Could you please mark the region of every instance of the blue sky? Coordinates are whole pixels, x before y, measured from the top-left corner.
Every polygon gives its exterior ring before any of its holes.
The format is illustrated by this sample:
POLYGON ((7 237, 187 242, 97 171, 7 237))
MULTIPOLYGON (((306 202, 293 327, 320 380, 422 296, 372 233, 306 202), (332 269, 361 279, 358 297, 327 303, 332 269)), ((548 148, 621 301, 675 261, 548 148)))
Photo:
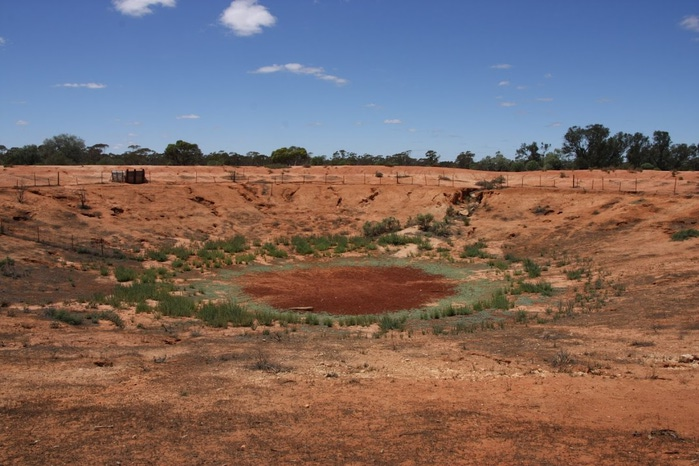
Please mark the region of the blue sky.
POLYGON ((411 149, 414 158, 434 149, 445 160, 453 160, 457 154, 468 149, 481 158, 499 151, 512 158, 520 143, 538 141, 560 147, 567 128, 599 123, 617 132, 668 130, 674 142, 699 143, 699 1, 679 0, 666 2, 646 0, 473 0, 81 0, 0 0, 0 144, 10 147, 38 143, 60 133, 76 134, 89 144, 106 143, 115 154, 137 145, 159 151, 179 139, 198 144, 205 154, 219 150, 270 154, 275 148, 297 145, 318 156, 341 150, 385 156, 411 149))

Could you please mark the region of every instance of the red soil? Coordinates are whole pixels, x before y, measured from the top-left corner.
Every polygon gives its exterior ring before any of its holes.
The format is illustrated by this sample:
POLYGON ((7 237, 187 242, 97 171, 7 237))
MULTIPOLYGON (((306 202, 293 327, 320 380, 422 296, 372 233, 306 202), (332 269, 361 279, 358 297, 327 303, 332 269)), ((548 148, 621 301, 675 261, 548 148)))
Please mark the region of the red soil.
POLYGON ((453 293, 455 285, 443 278, 412 267, 341 267, 319 268, 252 274, 245 275, 243 288, 245 292, 279 309, 286 309, 298 307, 311 307, 314 312, 322 312, 337 315, 355 315, 374 314, 414 308, 434 302, 453 293))

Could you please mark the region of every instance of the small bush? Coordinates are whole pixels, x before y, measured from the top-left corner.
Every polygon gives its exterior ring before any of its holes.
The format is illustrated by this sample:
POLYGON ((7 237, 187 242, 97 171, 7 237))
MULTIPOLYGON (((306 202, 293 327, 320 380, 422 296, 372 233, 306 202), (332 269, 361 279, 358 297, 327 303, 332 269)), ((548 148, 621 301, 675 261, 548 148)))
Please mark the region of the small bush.
POLYGON ((699 230, 693 229, 684 229, 674 233, 671 237, 671 241, 682 241, 687 240, 691 238, 699 237, 699 230))
POLYGON ((137 277, 137 272, 134 270, 120 265, 115 268, 114 273, 116 280, 121 283, 135 280, 137 277))
POLYGON ((393 217, 387 217, 379 222, 371 221, 366 222, 363 226, 363 230, 364 236, 373 238, 378 237, 384 234, 396 232, 401 229, 401 225, 399 221, 393 217))
POLYGON ((314 253, 314 248, 307 239, 299 236, 294 236, 291 240, 292 245, 294 249, 297 254, 306 255, 310 255, 314 253))
POLYGON ((476 185, 485 189, 501 189, 507 180, 501 175, 488 181, 486 180, 480 180, 475 183, 476 185))
POLYGON ((541 267, 537 263, 527 257, 523 262, 524 269, 530 278, 538 278, 541 274, 541 267))
POLYGON ((472 244, 465 246, 460 256, 462 258, 476 258, 474 257, 483 258, 490 258, 491 256, 482 250, 488 246, 483 240, 479 240, 472 244))
POLYGON ((85 315, 81 313, 77 313, 61 309, 50 308, 46 312, 46 316, 52 319, 76 326, 81 325, 84 321, 85 315))
POLYGON ((275 258, 288 258, 288 254, 285 250, 280 249, 273 243, 268 242, 261 246, 261 250, 263 254, 268 255, 275 258))
POLYGON ((149 250, 147 254, 147 257, 152 260, 154 260, 160 262, 164 262, 168 260, 168 255, 166 251, 160 250, 149 250))

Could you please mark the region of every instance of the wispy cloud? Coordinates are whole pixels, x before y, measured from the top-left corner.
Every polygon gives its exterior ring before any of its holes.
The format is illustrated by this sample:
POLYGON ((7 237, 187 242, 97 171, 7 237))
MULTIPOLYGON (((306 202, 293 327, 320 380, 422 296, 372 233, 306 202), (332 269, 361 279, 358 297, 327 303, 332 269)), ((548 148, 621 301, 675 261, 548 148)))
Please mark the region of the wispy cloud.
POLYGON ((375 103, 369 103, 365 105, 366 108, 377 109, 382 109, 380 108, 382 107, 375 103))
POLYGON ((545 75, 544 73, 544 78, 549 79, 553 78, 553 74, 551 73, 546 73, 545 75))
POLYGON ((495 64, 497 65, 493 65, 489 68, 493 69, 497 69, 502 70, 511 69, 513 66, 510 64, 495 64))
POLYGON ((70 88, 76 88, 99 89, 103 89, 107 87, 107 85, 100 83, 89 82, 91 83, 69 83, 57 84, 53 87, 70 88))
POLYGON ((390 124, 394 125, 397 124, 401 124, 403 123, 402 120, 398 119, 387 119, 382 122, 385 124, 390 124))
POLYGON ((503 80, 498 83, 498 86, 502 87, 504 86, 508 86, 510 85, 510 81, 506 80, 503 80))
POLYGON ((513 107, 517 105, 515 102, 509 101, 504 101, 506 102, 501 102, 500 101, 499 106, 504 107, 513 107))
POLYGON ((559 127, 563 124, 560 122, 553 122, 546 126, 549 127, 559 127))
POLYGON ((176 117, 176 119, 181 120, 189 120, 200 119, 200 116, 195 114, 186 114, 184 115, 180 115, 176 117))
POLYGON ((158 5, 166 7, 175 7, 176 3, 176 0, 112 0, 112 2, 117 11, 125 15, 137 17, 141 17, 145 15, 153 13, 152 6, 156 6, 158 5))
POLYGON ((225 26, 230 29, 238 36, 250 36, 256 34, 261 33, 263 27, 272 27, 276 22, 276 18, 264 6, 257 4, 257 0, 234 0, 230 5, 221 15, 219 20, 225 26))
POLYGON ((0 47, 5 45, 6 43, 6 39, 2 37, 0 37, 0 47))
POLYGON ((343 85, 348 83, 348 80, 332 75, 326 74, 322 67, 310 67, 295 63, 289 63, 282 65, 276 65, 263 66, 252 72, 256 74, 267 74, 281 72, 288 72, 293 74, 310 75, 322 80, 333 82, 338 85, 343 85))
POLYGON ((699 32, 699 15, 688 15, 690 16, 685 16, 679 24, 681 28, 691 31, 695 32, 699 32))
POLYGON ((29 122, 24 120, 18 120, 16 123, 17 126, 25 126, 29 125, 29 122))
POLYGON ((552 102, 554 99, 550 97, 543 97, 541 98, 537 98, 536 100, 540 102, 552 102))

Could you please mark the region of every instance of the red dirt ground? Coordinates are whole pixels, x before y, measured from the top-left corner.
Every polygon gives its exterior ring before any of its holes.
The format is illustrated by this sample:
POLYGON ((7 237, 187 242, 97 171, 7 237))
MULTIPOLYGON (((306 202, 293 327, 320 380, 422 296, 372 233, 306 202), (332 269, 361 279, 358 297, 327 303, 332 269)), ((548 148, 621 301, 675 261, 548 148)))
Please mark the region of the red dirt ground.
MULTIPOLYGON (((0 465, 150 465, 363 464, 697 465, 699 455, 699 238, 671 242, 670 236, 681 229, 699 229, 699 173, 592 171, 507 174, 507 189, 482 191, 478 205, 459 201, 462 190, 501 174, 417 167, 297 167, 282 171, 259 168, 234 169, 246 176, 233 184, 229 167, 146 167, 151 184, 134 186, 104 183, 113 167, 7 167, 0 171, 0 261, 13 260, 0 276, 0 465), (469 225, 457 225, 451 238, 422 253, 397 248, 375 252, 407 261, 442 261, 437 248, 449 249, 450 266, 458 267, 472 260, 458 257, 464 246, 482 238, 489 253, 501 258, 506 254, 535 260, 557 291, 548 303, 533 295, 519 296, 517 308, 529 313, 526 322, 507 321, 504 328, 479 328, 471 333, 453 332, 457 319, 407 321, 405 331, 378 332, 378 327, 329 327, 297 324, 217 329, 192 318, 173 318, 92 303, 94 293, 108 293, 116 284, 114 269, 118 266, 173 269, 172 260, 139 262, 111 256, 112 247, 134 254, 165 244, 197 245, 201 241, 241 234, 259 244, 294 235, 361 234, 363 222, 393 216, 403 223, 423 212, 441 220, 450 206, 462 212, 472 208, 469 225), (106 321, 73 326, 47 318, 49 307, 85 312, 113 309, 125 322, 123 330, 106 321), (577 267, 590 268, 593 281, 566 278, 577 267), (603 304, 585 300, 599 277, 603 304), (20 203, 15 187, 20 180, 29 187, 20 203), (89 208, 80 208, 79 189, 85 189, 89 208), (575 311, 556 317, 571 302, 575 311)), ((194 269, 173 278, 190 293, 219 278, 216 269, 194 269)), ((293 257, 287 261, 311 266, 316 259, 293 257)), ((515 278, 523 276, 519 264, 507 271, 515 278)), ((272 267, 279 262, 259 256, 257 261, 272 267)), ((501 280, 504 273, 492 268, 486 272, 501 280)), ((238 277, 245 265, 230 265, 238 277)))
POLYGON ((427 305, 453 294, 456 285, 443 278, 412 267, 333 267, 325 268, 317 267, 312 269, 248 274, 241 278, 244 292, 279 309, 310 307, 313 311, 337 315, 351 315, 376 314, 407 309, 412 309, 427 305))

